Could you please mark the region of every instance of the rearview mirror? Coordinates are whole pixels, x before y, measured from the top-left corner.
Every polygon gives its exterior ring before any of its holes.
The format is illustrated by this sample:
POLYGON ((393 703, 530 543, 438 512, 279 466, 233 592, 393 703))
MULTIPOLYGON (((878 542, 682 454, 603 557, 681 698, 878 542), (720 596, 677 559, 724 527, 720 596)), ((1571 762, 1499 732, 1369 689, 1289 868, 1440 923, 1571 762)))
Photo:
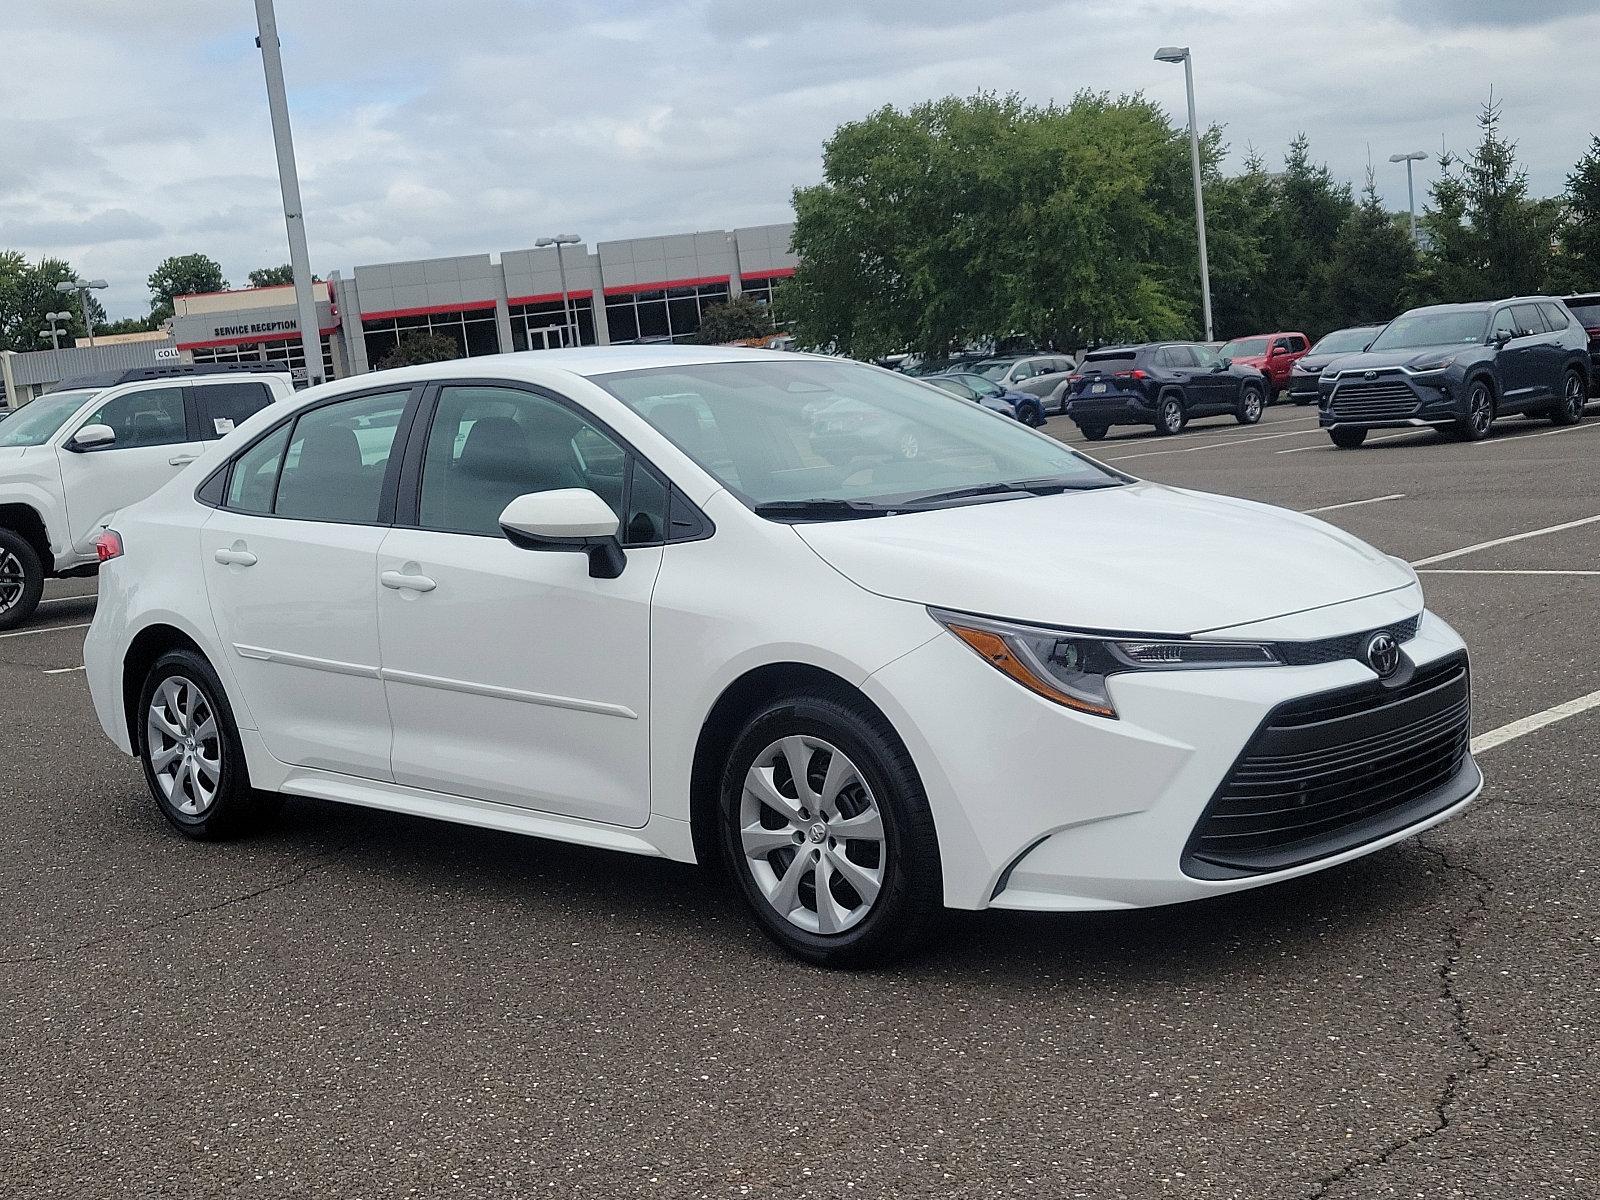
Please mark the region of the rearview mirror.
POLYGON ((617 578, 627 562, 618 538, 619 522, 617 516, 601 497, 589 489, 571 488, 524 494, 511 501, 501 513, 498 523, 507 539, 520 548, 532 550, 582 551, 588 555, 590 576, 597 578, 617 578))
POLYGON ((68 448, 79 451, 110 446, 115 443, 116 435, 112 427, 104 424, 89 424, 80 428, 70 441, 68 448))

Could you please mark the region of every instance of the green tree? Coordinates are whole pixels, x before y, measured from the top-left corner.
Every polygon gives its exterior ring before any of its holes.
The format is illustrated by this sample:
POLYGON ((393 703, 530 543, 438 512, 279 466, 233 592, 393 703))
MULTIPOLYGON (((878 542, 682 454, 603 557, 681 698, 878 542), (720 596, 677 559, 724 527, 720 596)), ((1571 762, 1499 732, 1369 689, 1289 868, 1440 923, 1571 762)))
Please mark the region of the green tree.
POLYGON ((395 347, 375 365, 379 370, 453 360, 461 357, 461 350, 451 338, 435 333, 422 331, 406 332, 400 336, 395 347))
POLYGON ((148 278, 151 300, 151 317, 158 322, 173 314, 173 297, 226 290, 229 286, 218 263, 201 252, 169 257, 161 262, 148 278))
POLYGON ((250 286, 256 288, 293 284, 293 270, 290 264, 260 268, 250 271, 248 275, 250 286))
POLYGON ((1544 291, 1554 276, 1553 244, 1561 221, 1561 201, 1529 197, 1526 173, 1516 159, 1516 144, 1501 136, 1499 107, 1491 95, 1478 119, 1483 133, 1478 146, 1466 160, 1447 153, 1440 158, 1440 170, 1421 221, 1428 234, 1428 248, 1421 258, 1416 287, 1424 299, 1434 302, 1460 302, 1544 291))
POLYGON ((1360 203, 1348 214, 1334 239, 1328 257, 1328 302, 1331 314, 1330 327, 1384 322, 1407 307, 1411 277, 1416 267, 1416 250, 1403 219, 1385 209, 1377 192, 1373 173, 1369 168, 1360 203))
POLYGON ((766 306, 748 296, 741 296, 724 303, 710 306, 703 312, 701 322, 694 339, 699 344, 716 345, 762 338, 775 332, 772 317, 766 306))
POLYGON ((1277 184, 1261 156, 1252 149, 1248 154, 1241 174, 1225 178, 1216 167, 1222 147, 1212 138, 1211 152, 1206 154, 1204 175, 1208 225, 1208 251, 1214 327, 1219 336, 1230 337, 1277 328, 1280 318, 1273 308, 1276 298, 1269 288, 1271 269, 1268 246, 1271 239, 1268 227, 1277 198, 1277 184))
POLYGON ((1566 203, 1566 223, 1561 236, 1563 284, 1566 291, 1590 291, 1600 287, 1600 136, 1594 136, 1588 149, 1567 178, 1566 203))
MULTIPOLYGON (((68 312, 71 319, 58 324, 64 345, 71 345, 73 340, 86 334, 81 314, 82 308, 78 294, 57 292, 56 284, 74 279, 78 273, 66 261, 46 258, 30 264, 20 252, 0 251, 0 348, 24 352, 50 348, 51 342, 47 332, 42 338, 39 331, 49 330, 45 315, 51 312, 68 312)), ((104 309, 91 294, 88 301, 90 319, 95 322, 97 331, 104 319, 104 309)))
POLYGON ((1189 188, 1186 140, 1161 109, 1143 98, 1084 92, 1065 106, 1030 107, 1015 96, 950 97, 902 111, 889 107, 839 128, 824 147, 824 182, 796 190, 794 247, 801 264, 787 285, 784 309, 801 344, 833 346, 864 358, 907 348, 932 356, 975 340, 1016 335, 1041 343, 1065 345, 1112 338, 1171 336, 1194 330, 1199 288, 1193 260, 1193 231, 1182 216, 1189 188))
POLYGON ((112 335, 154 331, 160 327, 160 323, 153 320, 149 317, 129 317, 97 325, 96 331, 97 335, 112 335))

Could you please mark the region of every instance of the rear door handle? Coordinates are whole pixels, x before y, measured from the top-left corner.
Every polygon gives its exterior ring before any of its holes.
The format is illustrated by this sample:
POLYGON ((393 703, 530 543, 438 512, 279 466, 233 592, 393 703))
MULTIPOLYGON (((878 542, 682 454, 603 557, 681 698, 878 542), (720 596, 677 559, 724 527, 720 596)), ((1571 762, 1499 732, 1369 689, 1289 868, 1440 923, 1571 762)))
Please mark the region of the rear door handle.
POLYGON ((169 465, 176 466, 183 466, 195 462, 199 456, 197 455, 176 455, 169 458, 169 465))
POLYGON ((255 565, 258 560, 254 554, 244 549, 225 548, 214 551, 214 560, 221 565, 249 567, 255 565))
POLYGON ((437 585, 433 579, 419 574, 408 574, 396 571, 383 571, 379 577, 383 586, 392 590, 410 590, 422 593, 429 592, 435 589, 437 585))

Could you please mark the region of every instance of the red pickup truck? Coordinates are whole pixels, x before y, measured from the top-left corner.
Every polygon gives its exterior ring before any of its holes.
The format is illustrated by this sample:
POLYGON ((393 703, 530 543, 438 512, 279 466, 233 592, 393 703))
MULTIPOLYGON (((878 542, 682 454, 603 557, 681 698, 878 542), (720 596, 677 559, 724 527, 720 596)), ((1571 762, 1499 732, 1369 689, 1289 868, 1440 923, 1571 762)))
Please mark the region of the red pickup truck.
POLYGON ((1269 387, 1269 403, 1288 387, 1290 374, 1294 363, 1306 354, 1310 345, 1308 337, 1302 332, 1279 332, 1236 338, 1222 346, 1218 353, 1234 362, 1254 367, 1267 376, 1269 387))

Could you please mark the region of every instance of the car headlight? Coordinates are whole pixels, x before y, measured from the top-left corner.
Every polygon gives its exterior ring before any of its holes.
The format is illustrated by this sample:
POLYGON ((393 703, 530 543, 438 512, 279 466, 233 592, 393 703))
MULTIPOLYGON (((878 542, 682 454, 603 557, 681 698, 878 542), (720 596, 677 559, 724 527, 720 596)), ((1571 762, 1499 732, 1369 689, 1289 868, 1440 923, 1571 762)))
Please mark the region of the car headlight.
POLYGON ((1282 662, 1269 646, 1257 643, 1111 637, 1050 629, 930 608, 931 615, 996 669, 1042 697, 1079 712, 1115 719, 1117 715, 1106 686, 1109 675, 1128 672, 1275 666, 1282 662))
POLYGON ((1443 370, 1455 361, 1455 355, 1449 355, 1440 358, 1409 366, 1407 370, 1414 374, 1422 374, 1431 373, 1443 370))

